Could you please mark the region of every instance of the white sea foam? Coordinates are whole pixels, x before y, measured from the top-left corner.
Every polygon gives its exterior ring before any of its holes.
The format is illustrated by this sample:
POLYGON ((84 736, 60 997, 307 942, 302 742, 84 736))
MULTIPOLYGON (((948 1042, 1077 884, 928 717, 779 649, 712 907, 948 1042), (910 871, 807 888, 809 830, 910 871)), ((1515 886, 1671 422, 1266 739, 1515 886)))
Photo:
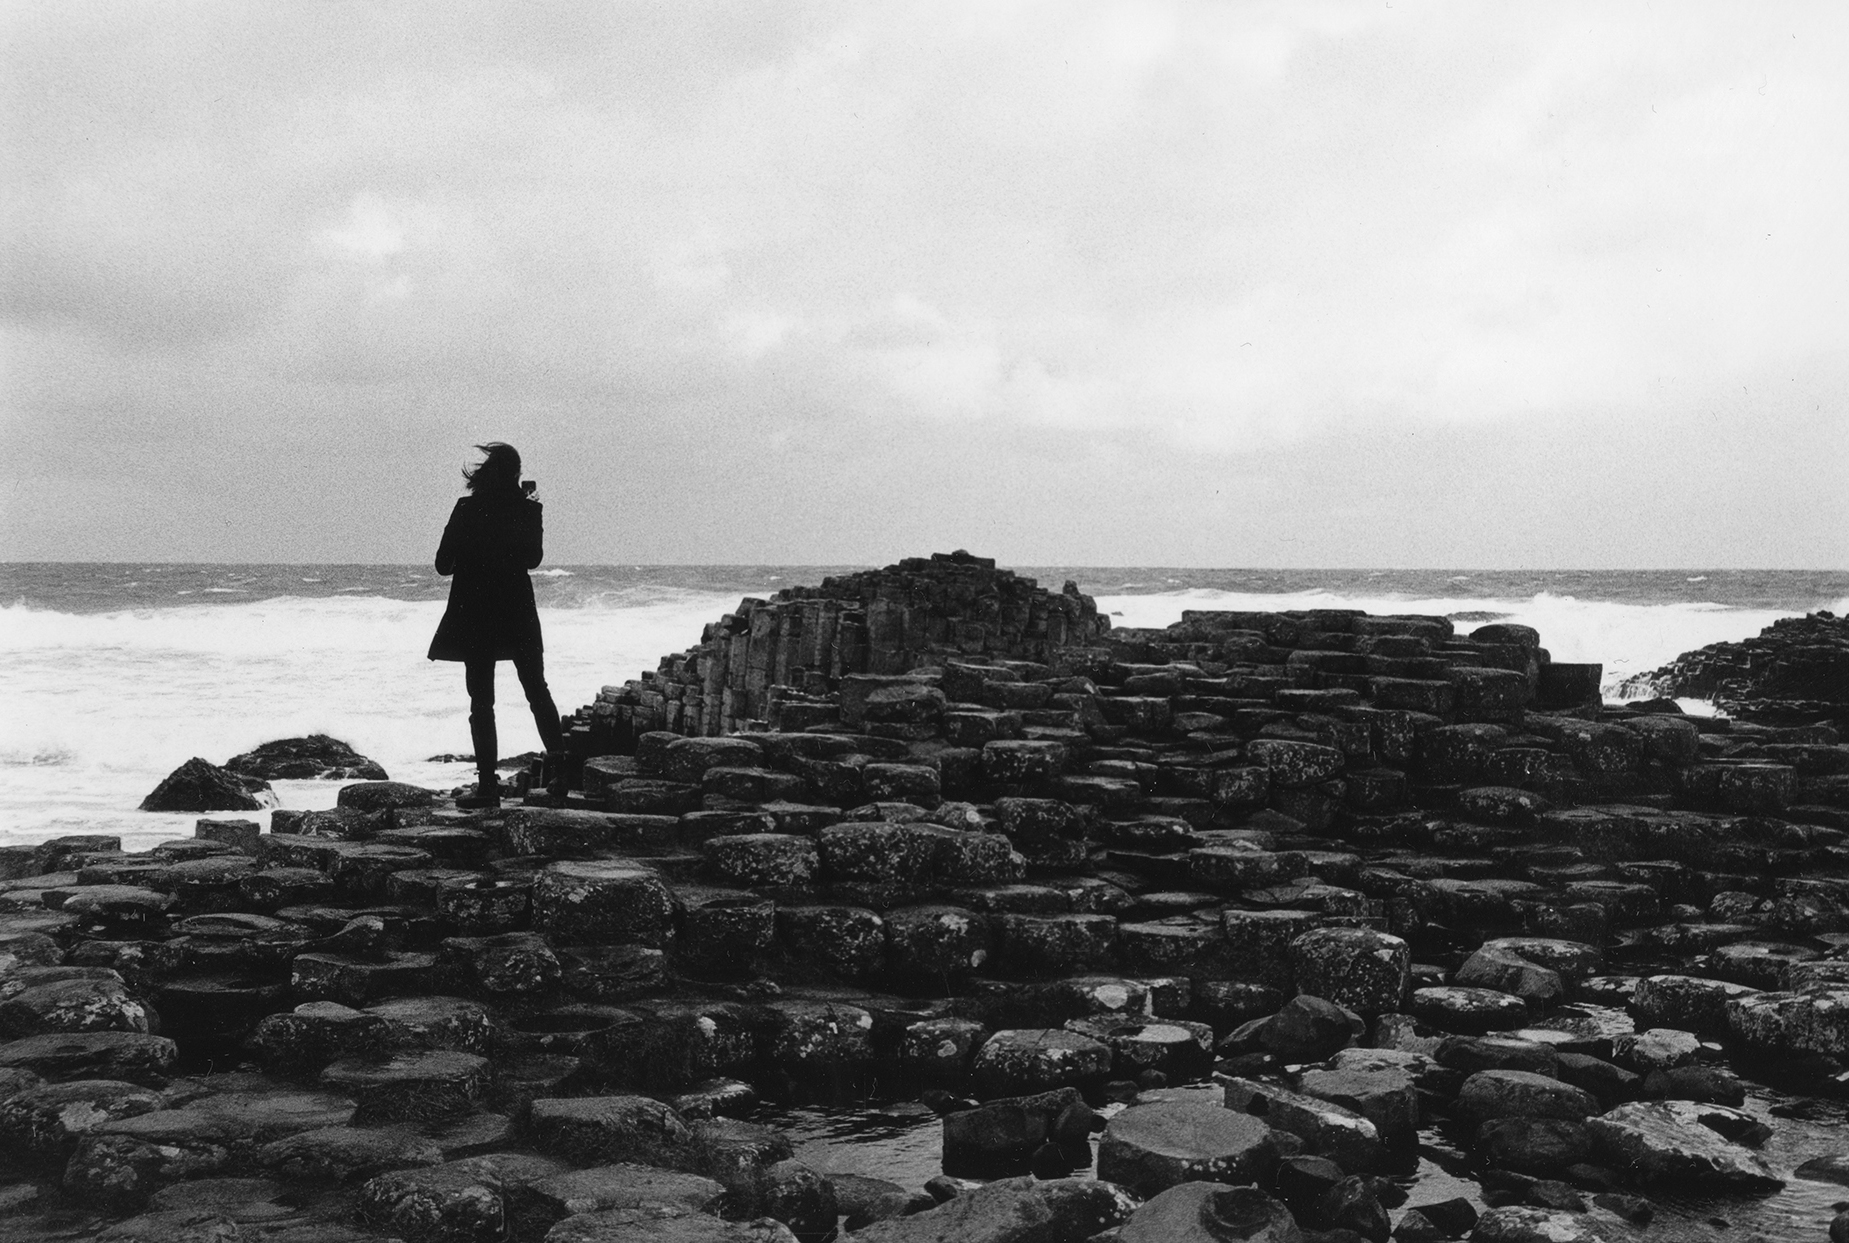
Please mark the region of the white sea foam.
MULTIPOLYGON (((345 740, 382 763, 395 778, 446 788, 470 779, 469 765, 427 763, 429 755, 470 751, 460 667, 424 659, 443 604, 341 593, 317 598, 280 598, 82 614, 0 605, 0 842, 36 841, 60 833, 120 832, 132 849, 191 831, 193 815, 156 816, 133 810, 159 779, 191 755, 218 762, 268 739, 323 732, 345 740)), ((1183 609, 1363 608, 1373 612, 1473 613, 1534 625, 1557 660, 1604 662, 1607 686, 1707 643, 1751 636, 1780 614, 1699 604, 1618 605, 1543 594, 1524 599, 1367 597, 1316 591, 1283 596, 1187 590, 1098 597, 1118 625, 1161 626, 1178 620, 1183 609)), ((559 706, 568 711, 592 700, 601 684, 623 681, 697 641, 702 627, 736 605, 738 594, 661 587, 587 593, 571 607, 542 608, 549 679, 559 706)), ((503 666, 498 686, 503 754, 536 748, 537 737, 511 670, 503 666)), ((277 785, 284 807, 331 806, 336 783, 287 782, 277 785)))
MULTIPOLYGON (((472 777, 469 765, 429 765, 427 756, 471 750, 460 665, 426 660, 425 652, 443 604, 339 596, 75 615, 13 606, 0 612, 0 842, 35 841, 60 833, 110 832, 140 845, 191 831, 192 816, 158 816, 133 810, 161 777, 193 754, 218 762, 268 739, 322 732, 343 739, 383 764, 393 777, 448 788, 472 777)), ((679 593, 670 602, 609 609, 596 607, 542 610, 550 686, 566 711, 592 700, 601 685, 634 676, 662 656, 697 641, 701 626, 737 603, 735 595, 679 593)), ((502 752, 509 754, 538 747, 537 735, 510 667, 503 666, 497 685, 502 752)), ((278 786, 285 807, 332 805, 334 783, 292 782, 278 786)))

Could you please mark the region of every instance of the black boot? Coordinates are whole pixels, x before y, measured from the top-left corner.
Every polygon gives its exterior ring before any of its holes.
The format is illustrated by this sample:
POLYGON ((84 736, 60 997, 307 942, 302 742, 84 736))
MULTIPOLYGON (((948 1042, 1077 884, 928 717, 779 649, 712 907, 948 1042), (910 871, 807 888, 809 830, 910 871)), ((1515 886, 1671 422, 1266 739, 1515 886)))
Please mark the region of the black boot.
POLYGON ((501 804, 501 791, 496 773, 490 772, 482 775, 473 794, 460 796, 456 800, 457 807, 463 809, 486 809, 499 808, 501 804))
POLYGON ((541 770, 547 794, 562 801, 569 793, 565 765, 565 758, 562 752, 555 750, 548 750, 542 753, 541 770))

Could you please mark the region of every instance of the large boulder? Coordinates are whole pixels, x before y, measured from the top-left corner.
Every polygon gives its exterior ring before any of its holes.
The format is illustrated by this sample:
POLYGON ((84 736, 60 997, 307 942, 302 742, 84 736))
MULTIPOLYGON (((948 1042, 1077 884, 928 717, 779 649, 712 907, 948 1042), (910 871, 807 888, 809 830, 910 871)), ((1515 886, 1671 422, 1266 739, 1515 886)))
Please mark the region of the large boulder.
POLYGON ((1324 1060, 1356 1041, 1366 1030, 1364 1019, 1350 1009, 1316 996, 1300 995, 1288 1002, 1275 1014, 1244 1025, 1230 1038, 1236 1042, 1252 1042, 1287 1063, 1306 1063, 1324 1060))
POLYGON ((1298 1243, 1303 1237, 1287 1207, 1254 1187, 1233 1187, 1217 1181, 1189 1181, 1167 1189, 1138 1208, 1118 1233, 1118 1243, 1298 1243))
POLYGON ((385 781, 389 776, 379 764, 355 751, 349 744, 326 735, 316 734, 304 737, 272 740, 226 761, 224 769, 237 775, 265 780, 305 780, 385 781))
POLYGON ((160 812, 249 811, 277 806, 277 800, 267 781, 257 778, 246 778, 194 756, 165 777, 139 806, 140 810, 160 812))
POLYGON ((1458 1094, 1456 1108, 1461 1115, 1480 1121, 1515 1117, 1578 1120, 1598 1112, 1598 1103, 1590 1093, 1559 1080, 1529 1072, 1509 1070, 1488 1070, 1477 1072, 1466 1079, 1458 1094))
POLYGON ((1590 1135, 1583 1122, 1554 1118, 1503 1117, 1485 1122, 1477 1131, 1474 1153, 1490 1166, 1539 1175, 1549 1175, 1590 1158, 1590 1135))
POLYGON ((1479 1217, 1469 1237, 1472 1243, 1608 1243, 1612 1236, 1587 1214, 1558 1209, 1512 1205, 1489 1210, 1479 1217))
POLYGON ((908 1216, 874 1223, 854 1234, 852 1243, 1063 1243, 1084 1239, 1122 1224, 1136 1207, 1135 1198, 1108 1182, 1070 1178, 1042 1181, 1026 1177, 993 1182, 959 1195, 933 1209, 908 1216))
POLYGON ((1750 1115, 1727 1107, 1677 1100, 1626 1103, 1586 1122, 1597 1154, 1606 1163, 1645 1183, 1659 1182, 1751 1192, 1773 1191, 1785 1184, 1762 1158, 1730 1137, 1754 1138, 1764 1133, 1750 1115))
POLYGON ((1068 1087, 1049 1092, 987 1101, 972 1108, 943 1115, 942 1163, 945 1172, 956 1176, 989 1177, 1027 1172, 1034 1152, 1055 1136, 1058 1122, 1063 1115, 1076 1116, 1086 1108, 1077 1089, 1068 1087))
POLYGON ((1453 977, 1456 985, 1467 988, 1495 990, 1513 995, 1537 1009, 1551 1004, 1564 996, 1565 986, 1559 973, 1526 958, 1506 945, 1492 942, 1482 946, 1463 963, 1453 977))

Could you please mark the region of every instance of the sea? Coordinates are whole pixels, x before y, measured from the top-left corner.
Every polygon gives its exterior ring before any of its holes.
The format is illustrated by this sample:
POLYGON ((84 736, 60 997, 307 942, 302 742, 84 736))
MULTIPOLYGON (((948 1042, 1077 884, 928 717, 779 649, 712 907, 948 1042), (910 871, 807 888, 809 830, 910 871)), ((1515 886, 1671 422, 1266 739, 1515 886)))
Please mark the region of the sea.
MULTIPOLYGON (((138 812, 137 806, 162 777, 193 755, 219 763, 266 740, 324 732, 380 762, 393 778, 448 790, 472 780, 471 764, 438 758, 470 752, 461 667, 424 658, 449 585, 426 566, 119 563, 0 563, 0 845, 77 833, 117 833, 130 850, 191 833, 194 816, 138 812)), ((1016 567, 1054 590, 1073 580, 1120 626, 1163 627, 1187 609, 1272 610, 1333 607, 1449 615, 1464 629, 1494 619, 1533 625, 1556 660, 1603 662, 1608 695, 1627 677, 1709 643, 1746 638, 1782 616, 1849 609, 1849 573, 1792 571, 1442 571, 1016 567)), ((698 641, 702 625, 754 597, 866 566, 564 566, 534 572, 550 686, 566 712, 698 641)), ((512 669, 502 667, 498 688, 503 755, 539 747, 512 669)), ((332 807, 338 782, 282 781, 275 791, 284 808, 332 807)))

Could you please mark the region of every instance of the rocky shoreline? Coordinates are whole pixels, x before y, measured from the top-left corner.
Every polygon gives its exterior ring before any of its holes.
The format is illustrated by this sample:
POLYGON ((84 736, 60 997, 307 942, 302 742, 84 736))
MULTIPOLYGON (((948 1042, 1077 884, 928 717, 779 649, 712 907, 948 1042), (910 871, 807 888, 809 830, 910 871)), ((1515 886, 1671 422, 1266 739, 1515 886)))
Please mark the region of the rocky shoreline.
MULTIPOLYGON (((1191 614, 1163 631, 1113 629, 1075 584, 1057 593, 959 552, 745 601, 690 648, 568 717, 568 754, 519 776, 524 797, 494 811, 458 811, 452 795, 376 779, 343 786, 336 810, 200 819, 196 834, 131 855, 103 836, 0 849, 0 1238, 573 1243, 744 1241, 1385 1240, 1683 1237, 1677 1205, 1693 1195, 1749 1207, 1801 1185, 1849 1185, 1849 1140, 1794 1161, 1782 1132, 1837 1122, 1849 1071, 1849 753, 1830 722, 1688 718, 1666 703, 1602 705, 1597 666, 1554 663, 1532 629, 1350 611, 1191 614), (941 1116, 940 1174, 913 1186, 814 1167, 765 1119, 767 1103, 920 1100, 941 1116), (1441 1166, 1455 1194, 1422 1197, 1424 1172, 1441 1166)), ((256 799, 246 758, 224 786, 256 799)), ((1806 1237, 1849 1235, 1824 1209, 1806 1237)))
POLYGON ((1737 643, 1718 643, 1681 655, 1667 666, 1627 679, 1623 688, 1626 692, 1710 699, 1732 717, 1767 724, 1828 724, 1840 732, 1849 728, 1849 618, 1838 618, 1827 610, 1803 616, 1779 619, 1756 636, 1737 643))

